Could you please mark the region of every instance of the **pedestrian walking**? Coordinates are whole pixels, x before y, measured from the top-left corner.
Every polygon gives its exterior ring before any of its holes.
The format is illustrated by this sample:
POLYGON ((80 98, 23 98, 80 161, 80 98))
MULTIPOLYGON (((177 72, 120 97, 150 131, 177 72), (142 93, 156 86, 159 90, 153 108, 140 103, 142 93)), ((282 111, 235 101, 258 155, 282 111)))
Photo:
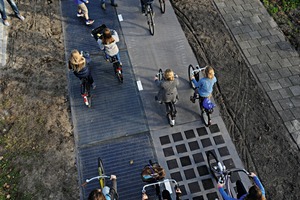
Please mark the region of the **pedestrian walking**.
MULTIPOLYGON (((0 0, 0 12, 3 22, 4 25, 6 26, 10 26, 10 23, 8 22, 6 13, 5 4, 4 0, 0 0)), ((23 21, 26 19, 20 14, 20 13, 18 8, 16 4, 13 0, 7 0, 7 1, 11 7, 16 17, 23 21)))
MULTIPOLYGON (((106 10, 106 6, 105 1, 107 0, 101 0, 101 8, 105 10, 106 10)), ((117 7, 118 6, 115 2, 115 0, 111 0, 111 4, 113 7, 117 7)))
POLYGON ((77 6, 77 17, 84 17, 85 19, 85 21, 86 25, 90 25, 94 23, 94 20, 89 18, 88 8, 87 8, 86 4, 90 3, 89 2, 88 0, 74 0, 74 1, 77 6))

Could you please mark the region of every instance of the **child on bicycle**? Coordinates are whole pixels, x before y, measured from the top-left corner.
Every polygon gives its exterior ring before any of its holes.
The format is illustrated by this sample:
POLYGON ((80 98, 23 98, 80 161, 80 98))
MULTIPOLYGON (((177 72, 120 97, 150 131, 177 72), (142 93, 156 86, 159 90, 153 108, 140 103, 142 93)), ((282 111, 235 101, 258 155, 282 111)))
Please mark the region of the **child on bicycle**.
MULTIPOLYGON (((199 96, 200 105, 202 112, 204 109, 202 105, 205 98, 209 98, 212 96, 213 88, 214 84, 218 81, 217 80, 215 76, 214 69, 210 66, 208 66, 205 68, 204 77, 199 80, 198 82, 196 81, 194 76, 191 77, 191 79, 193 83, 197 89, 195 90, 194 95, 190 97, 190 100, 194 103, 198 96, 199 96)), ((211 123, 210 121, 209 123, 211 123)))
POLYGON ((81 80, 85 78, 87 79, 89 83, 92 87, 94 90, 96 87, 93 78, 89 69, 87 65, 86 59, 84 57, 77 49, 72 50, 69 60, 68 67, 68 68, 73 71, 74 75, 77 77, 81 80))
POLYGON ((115 30, 107 28, 104 28, 103 33, 99 39, 97 41, 99 45, 100 49, 104 51, 106 60, 109 61, 109 58, 112 57, 116 56, 118 61, 120 62, 120 65, 122 65, 121 61, 120 60, 119 49, 116 43, 119 42, 119 38, 118 34, 115 30))
POLYGON ((90 192, 88 199, 89 200, 116 200, 118 199, 117 188, 117 184, 116 179, 118 178, 114 175, 111 175, 110 179, 112 182, 112 187, 110 188, 106 186, 101 190, 102 189, 96 189, 90 192))
POLYGON ((252 177, 254 181, 255 185, 251 186, 249 189, 248 194, 245 190, 241 182, 237 182, 237 190, 238 196, 237 194, 237 199, 229 197, 227 193, 224 190, 224 184, 218 183, 218 188, 224 200, 266 200, 265 195, 265 191, 263 186, 256 174, 254 174, 253 171, 250 175, 250 177, 252 177))

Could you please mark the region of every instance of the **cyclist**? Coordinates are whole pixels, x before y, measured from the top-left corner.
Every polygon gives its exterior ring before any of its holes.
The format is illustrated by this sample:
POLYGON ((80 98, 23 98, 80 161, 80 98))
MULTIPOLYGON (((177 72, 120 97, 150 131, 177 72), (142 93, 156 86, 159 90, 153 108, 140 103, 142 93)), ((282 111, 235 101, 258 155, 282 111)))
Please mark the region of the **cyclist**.
MULTIPOLYGON (((195 90, 194 95, 190 97, 190 99, 194 104, 197 97, 199 95, 200 107, 203 113, 204 111, 204 109, 202 105, 205 98, 210 98, 212 94, 214 84, 217 82, 217 78, 215 76, 214 69, 210 66, 208 66, 205 68, 204 77, 199 80, 198 82, 196 81, 194 76, 191 77, 191 79, 193 83, 197 89, 195 90)), ((211 121, 208 123, 211 124, 211 121)))
POLYGON ((89 200, 111 200, 118 199, 117 190, 117 183, 116 181, 117 177, 115 175, 111 175, 110 179, 112 182, 112 187, 110 188, 106 186, 101 190, 102 189, 96 189, 90 192, 88 199, 89 200))
POLYGON ((162 103, 165 103, 167 108, 167 110, 170 110, 174 113, 171 113, 173 117, 174 115, 174 118, 177 112, 176 109, 174 105, 178 100, 178 93, 177 88, 179 84, 178 77, 178 76, 173 74, 175 73, 170 69, 166 69, 164 73, 164 77, 163 80, 159 81, 157 76, 156 78, 155 76, 155 82, 156 84, 160 89, 157 96, 156 95, 155 99, 162 103))
POLYGON ((109 57, 111 57, 116 56, 121 66, 122 64, 120 60, 119 49, 116 43, 119 42, 119 38, 118 34, 115 30, 107 28, 104 28, 103 33, 103 34, 100 39, 97 40, 101 50, 103 50, 105 54, 106 60, 109 61, 109 57))
POLYGON ((239 181, 237 181, 237 190, 238 196, 237 194, 237 199, 228 196, 228 195, 224 190, 224 184, 218 183, 218 188, 224 200, 266 200, 265 195, 265 191, 263 186, 256 174, 252 172, 250 175, 250 177, 252 177, 254 181, 255 185, 251 186, 249 189, 248 194, 245 190, 241 182, 239 181))
MULTIPOLYGON (((96 87, 93 78, 89 69, 87 65, 86 66, 87 62, 83 55, 76 49, 72 50, 69 60, 68 67, 68 68, 72 70, 75 76, 79 78, 81 80, 85 78, 87 79, 89 83, 92 87, 94 90, 96 87)), ((82 93, 83 95, 83 90, 82 93)))

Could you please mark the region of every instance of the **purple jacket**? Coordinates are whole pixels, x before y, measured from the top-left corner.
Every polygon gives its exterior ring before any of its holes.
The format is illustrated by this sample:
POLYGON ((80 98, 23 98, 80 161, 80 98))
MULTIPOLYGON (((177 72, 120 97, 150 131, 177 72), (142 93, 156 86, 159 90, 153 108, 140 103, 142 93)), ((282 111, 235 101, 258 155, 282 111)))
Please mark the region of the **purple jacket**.
POLYGON ((86 3, 87 0, 74 0, 75 4, 80 5, 78 4, 86 3))

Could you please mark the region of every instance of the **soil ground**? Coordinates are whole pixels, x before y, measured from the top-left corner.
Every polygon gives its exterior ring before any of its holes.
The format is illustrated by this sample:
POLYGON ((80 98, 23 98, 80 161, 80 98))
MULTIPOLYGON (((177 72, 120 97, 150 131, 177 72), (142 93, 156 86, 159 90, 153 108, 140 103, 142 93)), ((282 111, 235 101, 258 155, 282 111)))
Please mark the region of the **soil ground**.
MULTIPOLYGON (((64 52, 64 46, 59 0, 48 1, 38 0, 33 4, 28 0, 18 2, 20 11, 25 14, 26 19, 23 23, 10 15, 11 24, 9 31, 7 53, 8 57, 7 66, 1 67, 0 92, 0 157, 1 163, 0 170, 0 199, 79 199, 79 192, 75 162, 74 142, 68 98, 67 83, 67 71, 64 52)), ((200 63, 211 63, 216 69, 218 83, 214 96, 221 108, 222 115, 240 156, 244 162, 246 168, 257 173, 261 178, 267 192, 267 199, 277 199, 295 200, 300 196, 299 172, 298 167, 300 163, 299 152, 271 103, 255 80, 210 0, 171 0, 177 14, 188 39, 200 63)))

